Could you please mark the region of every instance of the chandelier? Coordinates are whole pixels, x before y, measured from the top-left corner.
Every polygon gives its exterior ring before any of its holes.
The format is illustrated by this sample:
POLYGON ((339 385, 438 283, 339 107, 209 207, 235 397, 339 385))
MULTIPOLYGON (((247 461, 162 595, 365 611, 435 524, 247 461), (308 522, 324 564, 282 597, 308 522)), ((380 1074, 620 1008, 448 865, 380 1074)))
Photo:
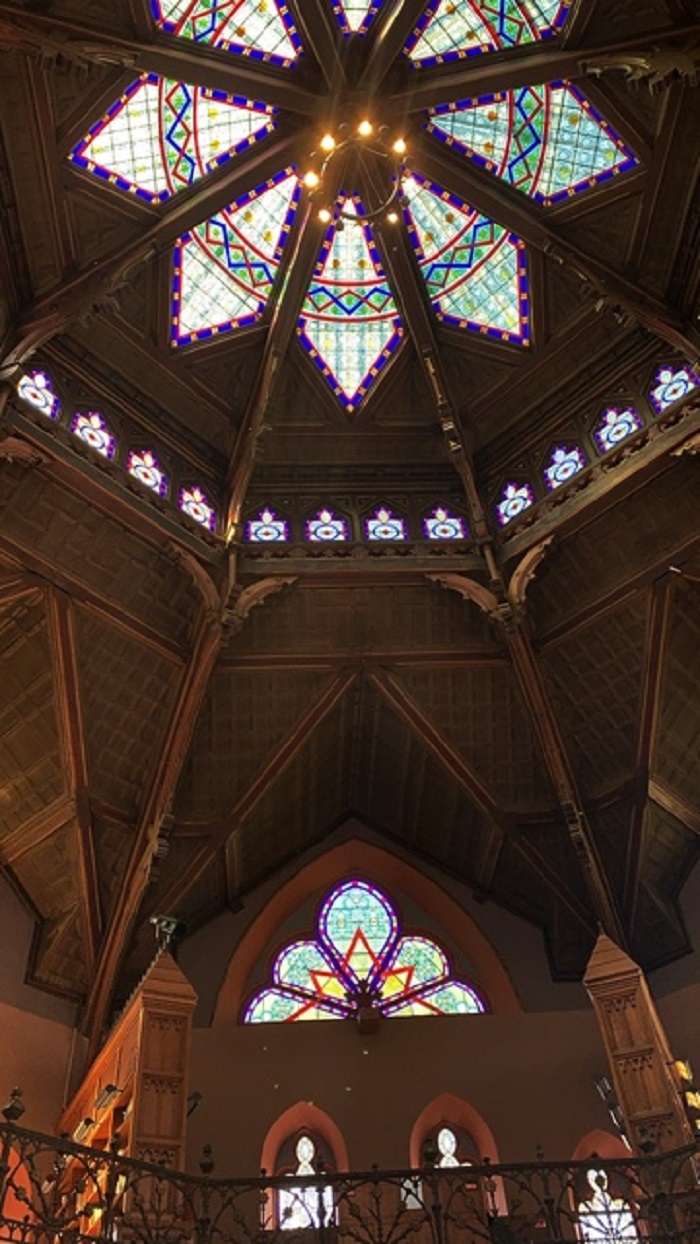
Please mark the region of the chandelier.
POLYGON ((408 176, 404 162, 407 149, 405 140, 385 124, 376 126, 366 117, 356 123, 342 122, 334 133, 327 131, 320 140, 318 150, 310 153, 309 166, 302 179, 313 201, 318 203, 318 219, 324 223, 334 221, 338 230, 343 230, 345 221, 358 222, 354 213, 334 203, 327 187, 328 173, 333 161, 337 165, 341 158, 346 165, 353 159, 362 165, 369 155, 382 162, 388 173, 388 189, 377 206, 364 212, 364 221, 372 221, 382 218, 392 225, 399 221, 398 208, 406 206, 408 201, 404 193, 404 181, 408 176))

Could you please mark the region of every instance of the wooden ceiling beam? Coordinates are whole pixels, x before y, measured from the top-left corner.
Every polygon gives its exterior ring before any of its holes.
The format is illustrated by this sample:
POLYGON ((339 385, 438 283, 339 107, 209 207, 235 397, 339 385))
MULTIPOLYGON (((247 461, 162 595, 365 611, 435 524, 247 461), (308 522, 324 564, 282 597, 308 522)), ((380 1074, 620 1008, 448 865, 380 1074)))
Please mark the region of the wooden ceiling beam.
POLYGON ((149 878, 154 851, 162 819, 170 806, 199 712, 222 642, 222 624, 205 609, 202 613, 189 662, 182 675, 175 703, 159 753, 154 773, 139 815, 125 872, 97 960, 83 1020, 83 1029, 88 1037, 88 1058, 93 1058, 99 1048, 118 973, 149 878))
POLYGON ((47 211, 52 247, 58 271, 65 272, 72 270, 76 262, 74 243, 68 221, 59 167, 55 147, 55 126, 47 75, 29 59, 27 66, 26 80, 34 141, 33 147, 41 170, 42 195, 47 211))
POLYGON ((356 673, 347 669, 340 672, 323 693, 302 716, 258 772, 238 799, 225 820, 198 826, 195 837, 207 835, 207 839, 194 853, 165 892, 158 895, 157 901, 159 909, 168 912, 178 912, 189 891, 241 826, 257 805, 305 746, 309 739, 343 698, 355 681, 356 673))
POLYGON ((629 929, 634 930, 644 847, 644 831, 649 790, 650 770, 657 729, 664 656, 668 631, 672 591, 671 576, 666 575, 654 584, 648 621, 646 638, 640 712, 636 752, 633 801, 627 845, 624 888, 624 903, 629 929))
MULTIPOLYGON (((426 9, 425 0, 401 0, 401 2, 381 6, 366 37, 367 43, 365 66, 359 81, 359 89, 371 97, 382 87, 416 24, 426 9)), ((406 57, 405 68, 409 74, 413 71, 406 57)), ((407 100, 405 104, 406 111, 412 106, 407 100)))
POLYGON ((687 803, 680 795, 659 779, 651 777, 648 784, 648 794, 650 799, 660 808, 671 815, 693 833, 700 836, 700 808, 687 803))
MULTIPOLYGON (((492 648, 455 650, 423 648, 419 650, 374 650, 369 654, 358 655, 353 666, 358 672, 387 667, 432 668, 458 668, 466 666, 501 666, 507 663, 506 655, 492 648)), ((352 654, 333 655, 326 653, 294 652, 242 655, 231 652, 220 659, 219 668, 230 672, 247 671, 326 669, 348 668, 353 662, 352 654)))
POLYGON ((89 778, 80 693, 73 607, 69 597, 53 588, 48 594, 47 607, 52 654, 56 704, 63 759, 70 794, 74 802, 77 843, 78 881, 81 899, 88 977, 93 972, 102 935, 103 924, 95 855, 89 792, 89 778))
POLYGON ((561 79, 580 79, 585 72, 583 66, 587 63, 630 52, 657 47, 660 41, 670 40, 680 44, 696 39, 700 31, 700 23, 691 20, 665 28, 656 29, 619 39, 603 40, 583 48, 561 43, 557 46, 527 45, 500 53, 468 57, 456 66, 453 61, 437 66, 416 69, 399 88, 388 95, 387 104, 394 109, 422 110, 440 103, 450 103, 533 84, 540 84, 561 79))
POLYGON ((58 830, 70 822, 75 817, 75 802, 72 795, 64 794, 45 808, 28 819, 21 822, 17 827, 4 837, 0 845, 0 867, 5 868, 13 865, 47 840, 58 830))
POLYGON ((257 99, 300 113, 313 115, 317 107, 317 95, 301 84, 296 70, 285 70, 242 55, 156 32, 152 24, 153 39, 147 42, 141 37, 118 36, 99 27, 54 14, 44 14, 35 8, 30 14, 22 6, 2 1, 0 5, 0 46, 15 48, 46 58, 59 55, 79 66, 93 62, 118 65, 138 73, 153 72, 172 79, 257 99))
POLYGON ((308 4, 301 0, 287 0, 287 6, 306 51, 311 53, 331 100, 323 103, 330 117, 333 113, 335 101, 346 86, 345 59, 341 51, 347 51, 347 43, 329 4, 308 4))

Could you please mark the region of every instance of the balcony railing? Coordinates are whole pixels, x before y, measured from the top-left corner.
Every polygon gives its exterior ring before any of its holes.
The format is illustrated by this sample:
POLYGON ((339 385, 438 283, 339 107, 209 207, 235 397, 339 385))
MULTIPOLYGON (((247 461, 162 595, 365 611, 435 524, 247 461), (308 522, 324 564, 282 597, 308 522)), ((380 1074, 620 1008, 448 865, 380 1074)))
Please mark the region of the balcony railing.
POLYGON ((0 1126, 0 1241, 20 1244, 78 1244, 93 1240, 147 1244, 558 1244, 565 1241, 592 1244, 700 1244, 700 1150, 696 1147, 639 1158, 561 1163, 546 1162, 338 1174, 322 1172, 308 1177, 262 1175, 252 1179, 218 1179, 210 1156, 201 1163, 202 1174, 183 1174, 158 1163, 121 1157, 116 1140, 105 1152, 7 1125, 0 1126))

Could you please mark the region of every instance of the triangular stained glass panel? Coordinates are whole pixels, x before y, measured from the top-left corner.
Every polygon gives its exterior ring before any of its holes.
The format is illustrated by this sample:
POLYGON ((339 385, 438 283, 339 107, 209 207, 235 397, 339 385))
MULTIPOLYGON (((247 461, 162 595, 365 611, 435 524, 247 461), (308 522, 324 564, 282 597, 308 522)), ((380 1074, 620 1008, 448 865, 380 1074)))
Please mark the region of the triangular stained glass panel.
POLYGON ((299 199, 298 178, 289 167, 275 178, 195 227, 176 243, 174 265, 171 337, 174 345, 184 345, 254 322, 261 317, 273 286, 282 253, 299 199))
POLYGON ((369 224, 362 219, 362 208, 358 199, 343 198, 339 200, 339 208, 358 219, 333 223, 328 229, 313 279, 303 304, 298 329, 301 342, 350 414, 356 409, 401 341, 403 332, 396 304, 380 262, 369 224))
POLYGON ((365 34, 374 16, 382 4, 384 0, 333 0, 334 12, 342 30, 346 34, 365 34))
POLYGON ((437 107, 430 117, 429 128, 436 136, 525 193, 547 205, 570 196, 639 165, 635 155, 591 104, 577 87, 565 82, 556 82, 548 85, 530 86, 496 95, 437 107))
POLYGON ((404 51, 416 65, 436 64, 485 52, 504 50, 548 37, 563 25, 570 5, 559 0, 432 0, 407 42, 404 51))
POLYGON ((77 165, 118 187, 150 201, 162 201, 193 184, 234 155, 241 152, 273 129, 275 108, 262 103, 162 78, 154 74, 144 74, 131 85, 72 151, 71 158, 77 165))
POLYGON ((524 243, 490 218, 483 216, 436 185, 414 173, 403 183, 409 205, 404 209, 406 221, 435 312, 447 322, 505 340, 525 344, 529 339, 528 286, 524 243))
POLYGON ((201 43, 285 66, 289 65, 296 59, 301 47, 298 35, 286 6, 281 0, 152 0, 152 9, 157 25, 166 32, 201 43))

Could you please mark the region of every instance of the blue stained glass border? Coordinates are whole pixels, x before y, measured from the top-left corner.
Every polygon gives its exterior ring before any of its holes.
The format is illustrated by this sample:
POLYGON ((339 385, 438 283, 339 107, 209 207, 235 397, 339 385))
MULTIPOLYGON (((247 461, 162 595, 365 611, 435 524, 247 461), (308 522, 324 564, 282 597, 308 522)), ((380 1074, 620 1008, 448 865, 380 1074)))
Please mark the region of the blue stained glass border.
MULTIPOLYGON (((410 61, 415 69, 433 66, 482 54, 508 50, 509 44, 496 42, 486 48, 482 46, 451 50, 416 61, 410 61)), ((437 12, 442 0, 431 0, 426 10, 414 27, 403 49, 404 54, 410 59, 412 51, 437 12)), ((571 6, 571 0, 561 3, 558 11, 551 25, 538 32, 538 38, 532 42, 538 42, 554 37, 566 22, 571 6)))
POLYGON ((349 25, 343 5, 339 0, 333 0, 333 10, 337 21, 344 35, 349 36, 366 34, 373 19, 376 14, 383 5, 384 0, 373 0, 360 26, 355 31, 349 25))
MULTIPOLYGON (((228 41, 221 44, 209 44, 213 47, 223 47, 226 51, 253 59, 288 68, 295 64, 292 59, 249 46, 228 41)), ((298 57, 303 51, 303 44, 286 5, 276 0, 272 0, 298 57)), ((163 15, 160 0, 151 0, 151 9, 155 23, 164 33, 177 35, 177 22, 172 21, 163 15)), ((206 39, 198 42, 207 43, 206 39)))

